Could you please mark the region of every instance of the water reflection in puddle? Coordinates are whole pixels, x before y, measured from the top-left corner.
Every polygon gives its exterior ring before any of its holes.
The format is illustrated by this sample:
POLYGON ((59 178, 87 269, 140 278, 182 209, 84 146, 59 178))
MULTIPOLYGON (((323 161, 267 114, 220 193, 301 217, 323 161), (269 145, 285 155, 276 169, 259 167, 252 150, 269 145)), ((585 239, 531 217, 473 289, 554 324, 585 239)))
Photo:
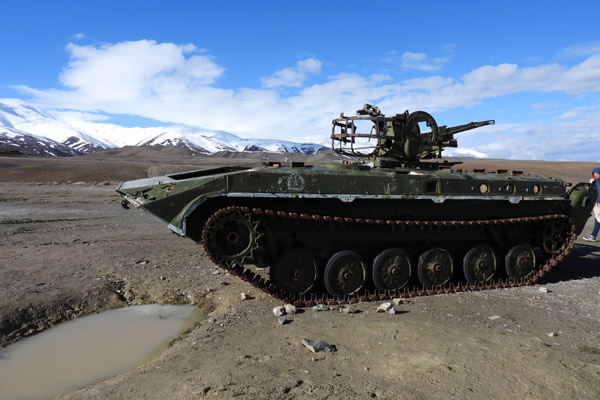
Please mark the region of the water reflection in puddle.
POLYGON ((179 306, 154 304, 112 310, 65 323, 0 350, 0 399, 42 399, 66 393, 95 383, 148 361, 157 356, 168 347, 169 342, 203 317, 199 309, 192 306, 179 306))

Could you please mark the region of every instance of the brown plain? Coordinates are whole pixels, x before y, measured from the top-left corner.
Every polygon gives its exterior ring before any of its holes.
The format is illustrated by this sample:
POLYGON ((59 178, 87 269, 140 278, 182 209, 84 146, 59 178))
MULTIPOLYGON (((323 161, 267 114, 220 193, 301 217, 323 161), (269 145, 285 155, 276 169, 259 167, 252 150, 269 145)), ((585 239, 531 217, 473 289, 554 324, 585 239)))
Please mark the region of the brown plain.
MULTIPOLYGON (((280 326, 271 309, 282 304, 244 282, 223 273, 204 257, 199 245, 172 232, 140 210, 124 210, 115 189, 119 181, 218 165, 255 165, 265 161, 305 161, 312 164, 332 159, 330 152, 315 157, 262 153, 198 156, 179 148, 124 148, 76 158, 0 157, 0 347, 65 321, 116 307, 153 303, 195 304, 211 316, 173 343, 160 357, 132 370, 61 397, 65 399, 193 399, 202 398, 225 399, 484 399, 597 399, 600 391, 600 250, 597 244, 578 241, 570 256, 537 286, 415 298, 398 305, 396 315, 375 313, 379 303, 362 303, 351 306, 361 313, 317 312, 310 309, 288 317, 291 322, 280 326), (323 340, 338 348, 338 352, 313 354, 301 344, 302 339, 323 340), (242 300, 241 293, 250 294, 250 299, 242 300)), ((475 168, 516 170, 559 177, 569 182, 587 181, 596 163, 546 162, 462 159, 465 171, 475 168)), ((592 228, 589 220, 584 235, 592 228)))

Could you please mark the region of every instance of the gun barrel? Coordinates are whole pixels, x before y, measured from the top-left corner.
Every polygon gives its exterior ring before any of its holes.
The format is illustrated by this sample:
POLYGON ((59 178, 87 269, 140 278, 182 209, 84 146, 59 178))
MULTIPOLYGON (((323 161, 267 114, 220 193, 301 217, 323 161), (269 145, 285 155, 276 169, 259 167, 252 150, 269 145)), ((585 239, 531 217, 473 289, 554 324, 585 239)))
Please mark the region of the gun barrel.
POLYGON ((487 121, 471 122, 467 124, 455 126, 447 128, 446 129, 446 133, 451 135, 480 127, 483 126, 489 125, 493 125, 495 124, 495 120, 485 120, 487 121))

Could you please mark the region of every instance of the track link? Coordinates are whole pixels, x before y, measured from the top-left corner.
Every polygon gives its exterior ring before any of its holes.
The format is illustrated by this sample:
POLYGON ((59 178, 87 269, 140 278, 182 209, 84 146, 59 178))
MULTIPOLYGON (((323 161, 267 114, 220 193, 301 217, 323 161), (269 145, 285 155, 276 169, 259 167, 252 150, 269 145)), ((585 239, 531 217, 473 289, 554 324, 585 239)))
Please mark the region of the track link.
POLYGON ((383 301, 395 298, 406 298, 430 295, 507 288, 525 286, 536 284, 568 255, 576 240, 575 227, 566 215, 556 214, 531 217, 481 220, 425 221, 387 220, 315 215, 235 206, 230 206, 216 211, 207 220, 200 243, 211 261, 230 274, 237 276, 266 293, 282 301, 301 307, 308 307, 319 304, 339 305, 370 301, 383 301), (441 286, 404 288, 382 292, 375 290, 366 290, 361 293, 342 296, 331 296, 327 294, 315 294, 299 295, 287 292, 239 263, 218 261, 210 245, 207 232, 217 219, 226 214, 241 213, 258 218, 268 218, 287 219, 297 223, 331 224, 335 227, 342 227, 347 224, 363 224, 404 229, 420 228, 425 229, 454 229, 462 227, 529 224, 543 224, 563 220, 570 226, 564 247, 548 259, 545 264, 540 266, 529 277, 516 279, 502 278, 473 284, 468 282, 449 283, 441 286))

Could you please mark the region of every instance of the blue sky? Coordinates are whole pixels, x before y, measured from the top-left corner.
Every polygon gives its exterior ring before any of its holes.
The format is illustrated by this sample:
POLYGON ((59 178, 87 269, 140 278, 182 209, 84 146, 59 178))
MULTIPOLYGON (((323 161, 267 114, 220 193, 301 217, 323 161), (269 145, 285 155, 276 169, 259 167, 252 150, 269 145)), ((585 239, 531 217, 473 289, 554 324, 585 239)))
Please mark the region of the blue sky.
POLYGON ((3 30, 0 40, 0 98, 15 98, 63 113, 66 118, 77 118, 135 126, 182 124, 229 131, 244 137, 276 138, 327 143, 332 119, 341 113, 352 114, 366 102, 377 104, 386 115, 420 109, 430 112, 440 124, 452 125, 477 120, 495 119, 498 124, 459 135, 459 155, 521 159, 599 161, 600 115, 600 1, 431 1, 413 2, 391 1, 171 1, 104 1, 100 2, 0 0, 3 30))

